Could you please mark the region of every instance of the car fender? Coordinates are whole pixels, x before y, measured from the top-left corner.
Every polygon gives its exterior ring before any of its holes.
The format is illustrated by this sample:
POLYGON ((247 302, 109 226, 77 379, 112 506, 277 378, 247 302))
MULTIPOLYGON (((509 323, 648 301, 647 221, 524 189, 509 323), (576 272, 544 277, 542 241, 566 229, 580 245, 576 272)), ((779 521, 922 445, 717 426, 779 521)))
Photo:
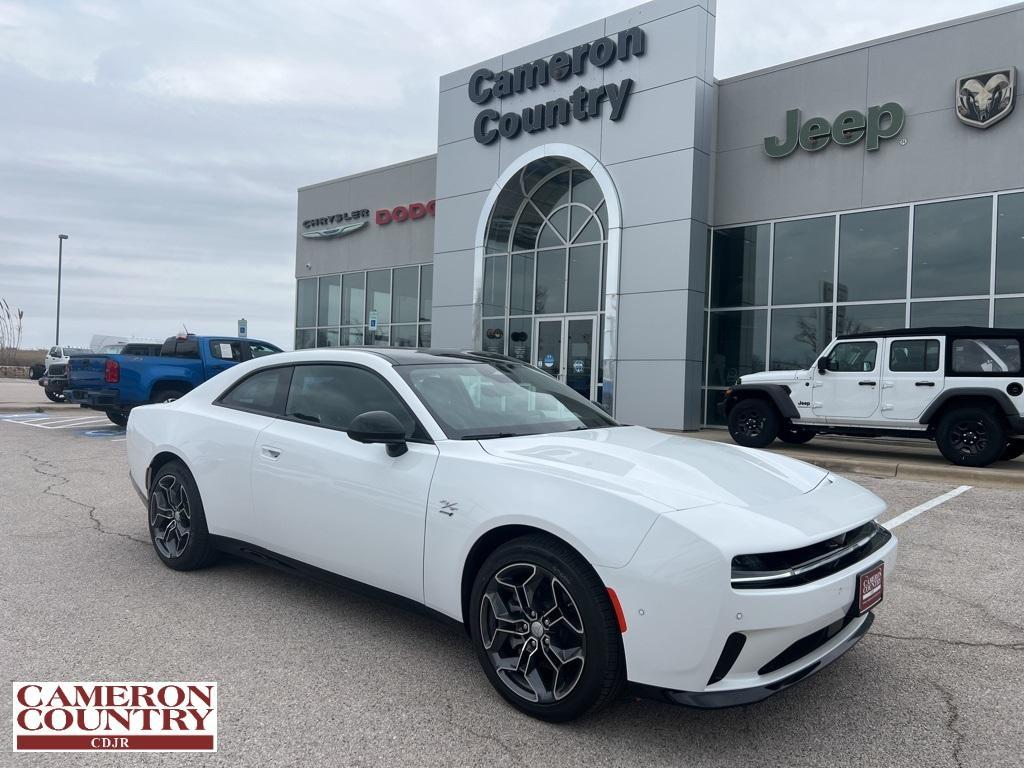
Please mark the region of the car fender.
POLYGON ((726 390, 725 407, 727 416, 738 401, 746 397, 764 395, 774 403, 783 417, 789 419, 800 419, 800 414, 790 398, 790 390, 786 385, 765 383, 761 384, 737 385, 726 390))
POLYGON ((424 601, 427 606, 462 621, 462 580, 464 567, 473 545, 489 532, 504 526, 521 526, 541 531, 566 541, 594 567, 618 568, 628 563, 659 515, 670 510, 667 506, 645 498, 620 495, 606 489, 589 486, 572 477, 562 477, 530 467, 500 460, 486 454, 475 441, 443 441, 426 508, 424 555, 424 601))
POLYGON ((919 423, 926 424, 952 399, 961 397, 986 398, 998 404, 1004 414, 1009 417, 1014 417, 1019 415, 1016 407, 1005 392, 996 388, 974 387, 947 388, 929 405, 920 418, 919 423))

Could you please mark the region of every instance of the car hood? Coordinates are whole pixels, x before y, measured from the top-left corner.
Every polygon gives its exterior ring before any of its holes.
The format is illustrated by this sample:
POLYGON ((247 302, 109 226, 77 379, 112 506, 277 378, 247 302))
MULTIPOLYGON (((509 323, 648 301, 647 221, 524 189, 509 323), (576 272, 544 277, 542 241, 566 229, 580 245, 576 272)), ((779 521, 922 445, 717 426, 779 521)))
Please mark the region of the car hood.
POLYGON ((742 385, 761 383, 772 383, 785 382, 803 379, 809 377, 809 372, 798 370, 796 371, 770 371, 748 374, 744 374, 741 378, 742 385))
POLYGON ((617 486, 626 493, 638 494, 676 511, 715 503, 744 508, 772 506, 807 493, 820 484, 828 474, 824 470, 781 455, 715 442, 662 433, 642 427, 608 428, 481 441, 481 448, 494 457, 573 477, 578 481, 607 486, 617 486))

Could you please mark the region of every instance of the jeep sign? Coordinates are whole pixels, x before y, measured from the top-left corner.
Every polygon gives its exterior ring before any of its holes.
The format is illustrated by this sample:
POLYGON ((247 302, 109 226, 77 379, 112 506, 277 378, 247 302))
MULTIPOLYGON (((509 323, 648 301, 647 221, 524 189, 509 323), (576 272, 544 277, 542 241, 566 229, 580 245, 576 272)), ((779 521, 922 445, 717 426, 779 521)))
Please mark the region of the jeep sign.
POLYGON ((840 146, 846 146, 858 143, 861 139, 865 139, 865 150, 870 151, 878 150, 881 140, 892 138, 899 134, 905 123, 906 116, 901 104, 890 102, 885 104, 868 108, 867 114, 856 110, 848 110, 841 113, 832 122, 822 117, 812 117, 801 124, 800 109, 792 109, 786 112, 786 134, 784 139, 772 136, 763 138, 764 153, 773 158, 783 158, 794 152, 797 146, 809 152, 821 151, 831 141, 840 146))

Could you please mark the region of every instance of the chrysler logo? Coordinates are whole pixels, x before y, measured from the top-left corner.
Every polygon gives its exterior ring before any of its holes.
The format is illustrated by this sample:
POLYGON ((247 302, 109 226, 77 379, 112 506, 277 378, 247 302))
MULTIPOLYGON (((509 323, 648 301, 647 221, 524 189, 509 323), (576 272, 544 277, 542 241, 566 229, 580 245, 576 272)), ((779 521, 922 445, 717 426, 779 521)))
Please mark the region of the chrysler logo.
POLYGON ((956 82, 955 88, 956 110, 957 116, 964 124, 979 128, 987 128, 1004 118, 1012 111, 1015 100, 1015 66, 959 78, 956 82))
POLYGON ((302 237, 310 239, 322 239, 338 237, 349 234, 362 228, 368 224, 368 220, 364 220, 322 230, 303 232, 300 233, 302 237))

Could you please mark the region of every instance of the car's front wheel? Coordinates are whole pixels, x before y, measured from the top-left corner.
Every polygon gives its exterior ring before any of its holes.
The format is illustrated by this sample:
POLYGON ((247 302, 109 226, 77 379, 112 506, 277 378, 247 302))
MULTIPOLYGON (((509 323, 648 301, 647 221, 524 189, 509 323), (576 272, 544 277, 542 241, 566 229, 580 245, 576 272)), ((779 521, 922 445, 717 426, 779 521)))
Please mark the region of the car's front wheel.
POLYGON ((51 401, 55 403, 61 403, 65 402, 65 398, 63 394, 59 394, 46 389, 45 392, 46 397, 51 401))
POLYGON ((619 624, 606 589, 592 567, 572 548, 556 539, 542 535, 530 535, 507 542, 490 555, 477 573, 471 596, 468 619, 472 640, 481 665, 493 686, 512 706, 534 717, 553 722, 569 721, 606 704, 617 696, 625 682, 625 668, 619 624))
POLYGON ((748 398, 741 401, 734 406, 729 415, 728 426, 730 434, 736 443, 742 446, 756 448, 764 448, 773 442, 779 434, 780 426, 780 417, 774 405, 762 399, 748 398))
POLYGON ((1002 456, 1007 444, 1006 431, 999 419, 991 410, 978 407, 955 408, 944 415, 938 425, 935 437, 937 446, 944 457, 950 462, 958 465, 974 467, 984 467, 996 461, 1002 456))
POLYGON ((210 539, 201 498, 193 477, 185 465, 178 461, 171 461, 161 467, 155 474, 150 488, 148 518, 151 540, 158 556, 169 567, 176 570, 193 570, 207 566, 215 559, 216 550, 210 539))

